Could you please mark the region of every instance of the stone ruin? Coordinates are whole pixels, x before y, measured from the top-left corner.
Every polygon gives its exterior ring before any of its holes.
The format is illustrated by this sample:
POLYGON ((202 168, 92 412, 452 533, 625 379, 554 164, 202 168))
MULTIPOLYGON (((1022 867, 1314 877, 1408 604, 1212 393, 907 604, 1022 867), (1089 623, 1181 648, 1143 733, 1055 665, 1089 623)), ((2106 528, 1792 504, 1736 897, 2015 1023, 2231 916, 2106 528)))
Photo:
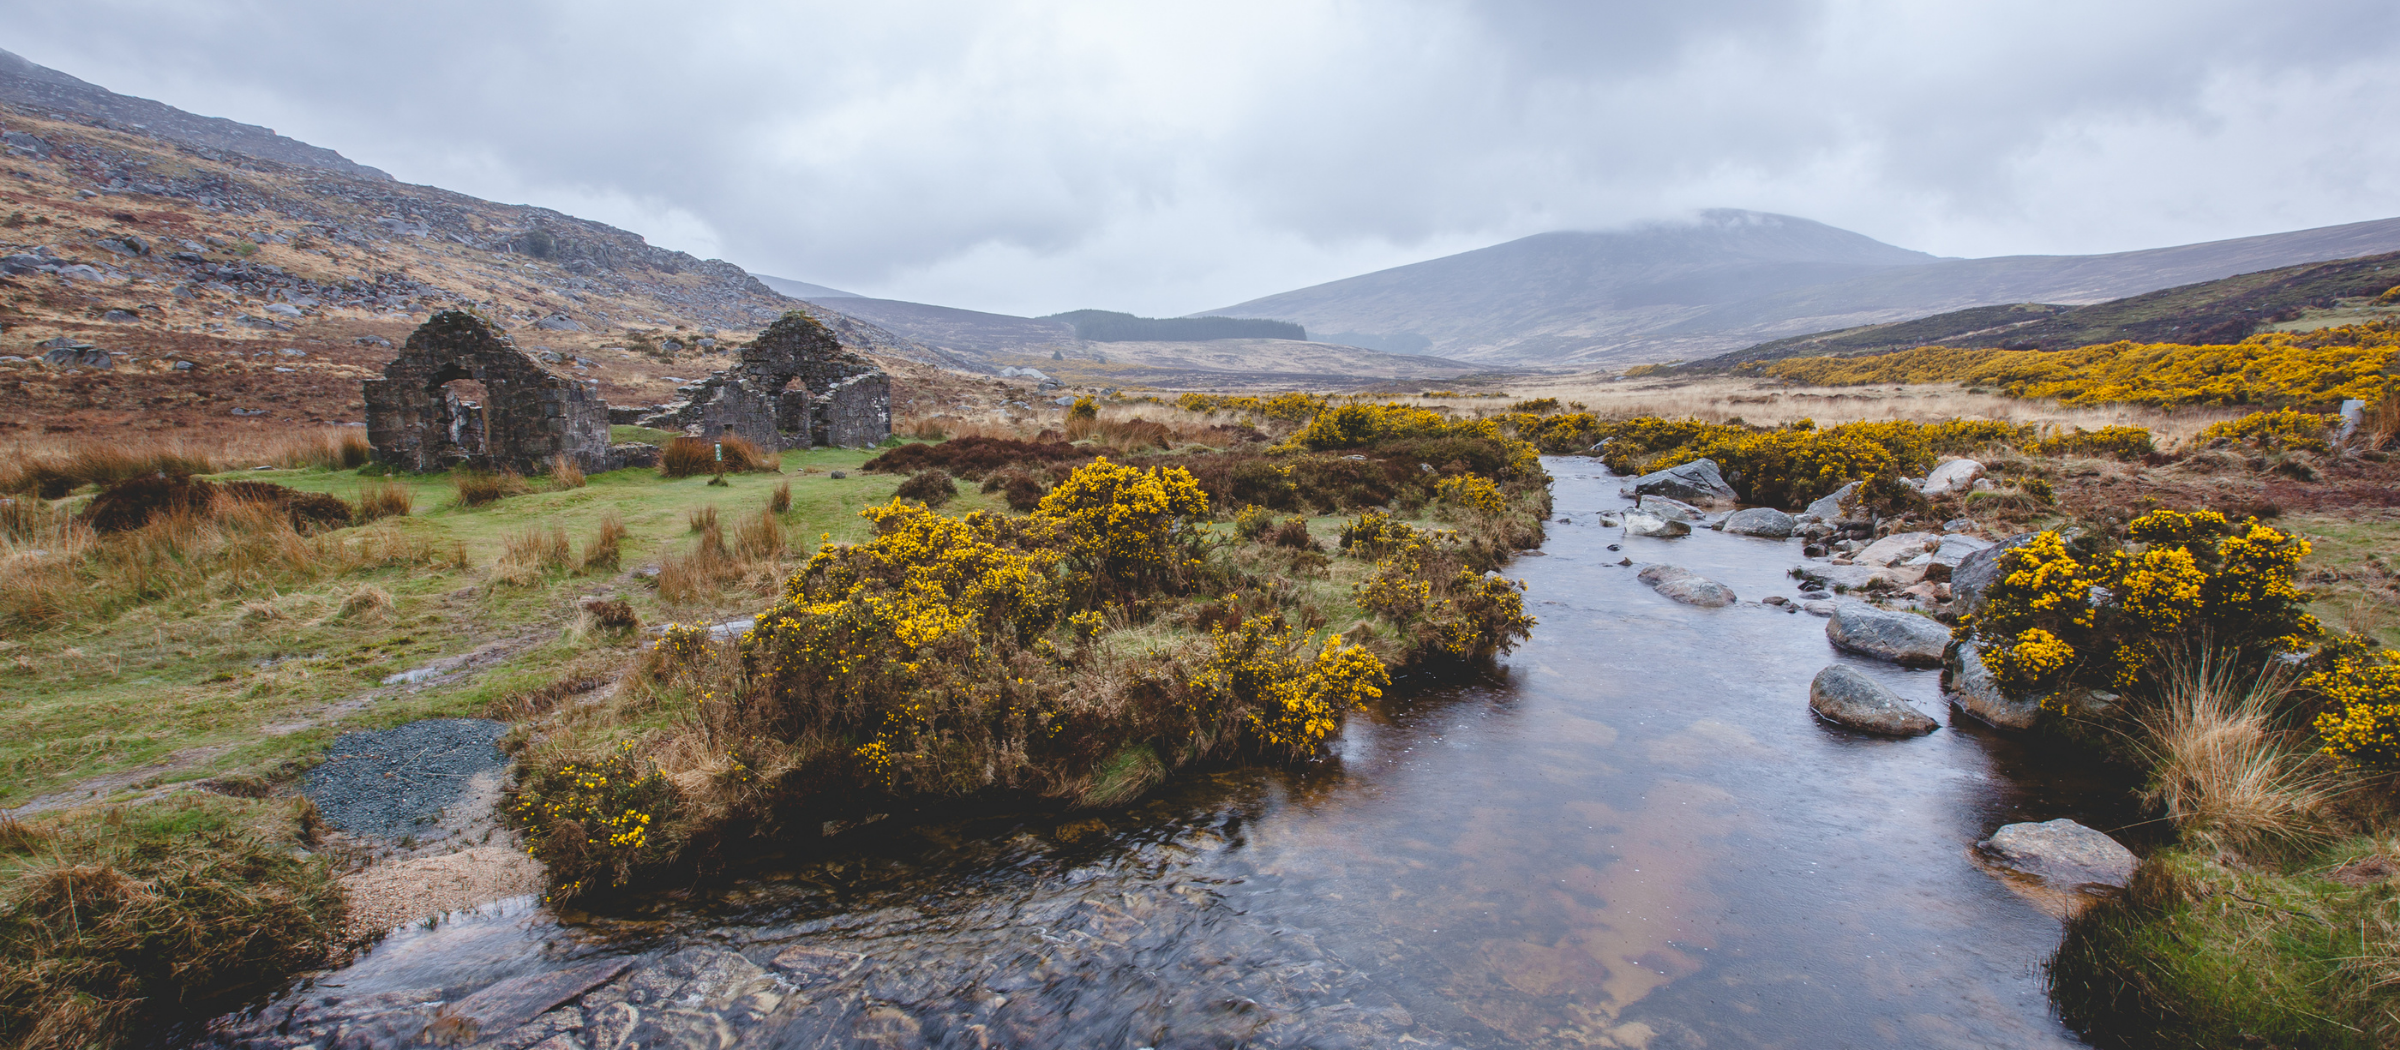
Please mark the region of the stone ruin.
POLYGON ((804 312, 788 312, 742 350, 739 364, 678 389, 678 400, 652 409, 611 409, 612 420, 704 438, 731 434, 770 450, 823 446, 870 447, 890 437, 890 385, 888 376, 867 359, 842 348, 829 330, 804 312))
POLYGON ((771 450, 823 446, 868 447, 890 437, 889 377, 867 359, 841 348, 828 330, 802 312, 787 313, 744 350, 738 365, 678 389, 680 400, 651 408, 612 408, 599 398, 597 382, 557 375, 474 314, 445 310, 418 327, 380 378, 363 382, 369 439, 376 461, 418 473, 462 466, 539 474, 563 454, 588 474, 655 462, 656 449, 646 445, 610 445, 610 423, 632 423, 704 438, 733 434, 771 450), (450 386, 469 379, 484 387, 479 401, 450 386))

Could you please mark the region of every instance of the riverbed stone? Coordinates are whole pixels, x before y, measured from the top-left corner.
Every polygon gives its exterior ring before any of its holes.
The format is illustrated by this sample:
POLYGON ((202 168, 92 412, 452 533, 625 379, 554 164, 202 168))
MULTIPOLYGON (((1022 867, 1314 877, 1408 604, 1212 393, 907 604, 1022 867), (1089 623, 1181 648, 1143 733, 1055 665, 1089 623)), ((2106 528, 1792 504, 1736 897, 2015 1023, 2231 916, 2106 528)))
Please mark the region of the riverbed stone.
POLYGON ((2067 886, 2094 885, 2123 888, 2139 862, 2133 853, 2108 835, 2065 818, 2036 823, 2017 823, 2004 826, 1977 846, 2001 865, 2067 886))
POLYGON ((1668 497, 1647 494, 1636 501, 1639 510, 1669 520, 1692 522, 1700 521, 1706 517, 1706 512, 1690 504, 1668 497))
POLYGON ((1688 536, 1691 531, 1689 524, 1683 521, 1671 520, 1641 511, 1627 512, 1623 520, 1624 535, 1663 538, 1688 536))
POLYGON ((1924 532, 1907 532, 1894 534, 1874 541, 1852 555, 1853 562, 1861 565, 1890 566, 1901 564, 1928 552, 1939 538, 1935 534, 1924 532))
POLYGON ((1973 642, 1953 641, 1947 650, 1941 682, 1945 693, 1960 708, 1979 720, 1996 727, 2020 730, 2033 728, 2041 709, 2037 700, 2012 698, 2003 691, 1981 659, 1973 642))
POLYGON ((1858 488, 1858 483, 1854 481, 1846 483, 1834 491, 1810 503, 1803 513, 1820 521, 1831 522, 1845 518, 1844 504, 1853 499, 1858 488))
POLYGON ((1721 608, 1735 603, 1739 598, 1724 585, 1683 567, 1670 565, 1652 565, 1642 569, 1637 578, 1655 589, 1663 596, 1682 603, 1708 608, 1721 608))
POLYGON ((1857 600, 1839 600, 1827 628, 1828 639, 1835 647, 1850 652, 1911 667, 1932 668, 1942 666, 1950 638, 1949 630, 1928 617, 1880 609, 1857 600))
POLYGON ((1724 520, 1723 531, 1730 534, 1777 539, 1789 538, 1796 527, 1795 519, 1781 511, 1765 507, 1752 507, 1735 512, 1724 520))
POLYGON ((1810 686, 1810 708, 1820 717, 1852 729, 1889 736, 1918 736, 1939 729, 1938 723, 1909 705, 1866 674, 1851 666, 1836 664, 1827 666, 1816 675, 1810 686))
POLYGON ((1711 459, 1703 458, 1641 476, 1634 482, 1633 491, 1637 496, 1658 495, 1677 499, 1702 507, 1730 507, 1736 502, 1736 495, 1722 475, 1719 465, 1711 459))

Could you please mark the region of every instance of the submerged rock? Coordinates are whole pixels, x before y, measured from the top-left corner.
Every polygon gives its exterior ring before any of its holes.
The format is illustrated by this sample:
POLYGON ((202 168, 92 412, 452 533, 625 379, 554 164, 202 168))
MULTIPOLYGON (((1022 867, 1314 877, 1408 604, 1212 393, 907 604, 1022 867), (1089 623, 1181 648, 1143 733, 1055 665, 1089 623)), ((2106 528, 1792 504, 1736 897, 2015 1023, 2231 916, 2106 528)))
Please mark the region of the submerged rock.
POLYGON ((2062 817, 2047 822, 2007 824, 1977 846, 2001 865, 2067 886, 2094 885, 2123 888, 2139 862, 2132 852, 2105 834, 2062 817))
POLYGON ((1947 652, 1942 678, 1942 685, 1946 695, 1963 710, 1979 720, 1996 727, 2021 730, 2032 728, 2040 715, 2039 701, 2028 699, 2012 699, 2004 693, 1982 661, 1974 645, 1968 642, 1953 642, 1947 652))
POLYGON ((1682 567, 1669 565, 1651 565, 1641 570, 1637 578, 1657 590, 1661 595, 1683 603, 1709 608, 1720 608, 1739 601, 1732 591, 1724 585, 1682 567))
POLYGON ((1796 527, 1795 519, 1781 511, 1765 507, 1754 507, 1735 512, 1724 520, 1723 531, 1730 534, 1779 539, 1789 538, 1796 527))
POLYGON ((1882 610, 1855 600, 1839 600, 1828 624, 1827 637, 1835 647, 1850 652, 1911 667, 1930 668, 1942 666, 1950 638, 1949 630, 1936 621, 1916 614, 1882 610))
POLYGON ((1703 507, 1730 507, 1736 502, 1736 495, 1722 475, 1719 466, 1711 459, 1703 458, 1642 476, 1635 481, 1633 491, 1638 496, 1664 496, 1688 502, 1703 507))
POLYGON ((1822 669, 1811 682, 1809 707, 1820 717, 1852 729, 1889 736, 1914 736, 1929 733, 1939 728, 1938 722, 1912 707, 1861 671, 1846 665, 1836 664, 1822 669))
POLYGON ((1626 513, 1623 522, 1623 527, 1627 536, 1639 536, 1665 538, 1688 536, 1691 531, 1690 526, 1682 521, 1670 520, 1654 515, 1638 511, 1626 513))

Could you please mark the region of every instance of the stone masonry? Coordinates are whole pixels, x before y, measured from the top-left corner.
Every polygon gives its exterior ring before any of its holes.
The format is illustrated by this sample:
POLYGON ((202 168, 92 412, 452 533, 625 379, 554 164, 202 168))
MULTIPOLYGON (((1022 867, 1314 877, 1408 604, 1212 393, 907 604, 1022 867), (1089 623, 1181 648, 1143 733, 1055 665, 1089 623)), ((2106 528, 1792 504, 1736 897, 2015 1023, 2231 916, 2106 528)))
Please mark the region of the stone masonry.
POLYGON ((475 315, 460 311, 438 312, 411 335, 398 357, 384 368, 383 378, 363 383, 369 438, 377 461, 402 469, 421 472, 463 466, 511 470, 526 474, 547 471, 556 455, 566 454, 585 472, 611 469, 608 410, 594 383, 554 374, 475 315), (481 404, 458 398, 444 384, 470 378, 482 384, 487 395, 481 404))
POLYGON ((678 389, 679 399, 639 415, 633 420, 644 426, 707 438, 730 433, 768 449, 808 448, 814 446, 868 447, 890 436, 890 377, 865 358, 842 348, 828 329, 803 312, 786 313, 744 349, 737 365, 678 389))

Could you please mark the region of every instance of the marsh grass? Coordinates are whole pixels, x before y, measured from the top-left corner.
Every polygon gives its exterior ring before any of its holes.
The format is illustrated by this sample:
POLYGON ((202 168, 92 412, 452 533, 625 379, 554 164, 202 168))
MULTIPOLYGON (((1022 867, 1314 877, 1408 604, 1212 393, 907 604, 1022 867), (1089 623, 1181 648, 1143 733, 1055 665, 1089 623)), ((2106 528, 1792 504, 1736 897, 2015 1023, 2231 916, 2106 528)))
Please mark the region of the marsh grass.
POLYGON ((612 571, 619 567, 622 555, 622 546, 629 533, 621 518, 611 511, 600 520, 591 538, 587 540, 579 562, 579 567, 582 572, 612 571))
POLYGON ((578 463, 570 456, 560 454, 553 457, 549 470, 550 485, 555 490, 568 490, 584 488, 587 483, 586 475, 578 463))
POLYGON ((456 505, 463 508, 480 507, 510 496, 523 495, 531 490, 523 478, 512 471, 495 472, 460 468, 452 473, 452 481, 456 494, 456 505))
POLYGON ((409 488, 397 482, 386 479, 365 484, 359 491, 355 506, 357 519, 361 524, 387 517, 406 517, 413 509, 413 495, 409 488))
POLYGON ((539 526, 508 534, 503 540, 503 550, 494 570, 497 579, 515 586, 531 586, 552 572, 567 569, 575 564, 569 539, 563 527, 554 525, 545 528, 539 526))
POLYGON ((2137 719, 2137 740, 2154 773, 2144 799, 2161 807, 2185 840, 2224 854, 2272 859, 2292 856, 2320 845, 2330 832, 2323 816, 2344 790, 2336 773, 2302 737, 2278 728, 2277 720, 2291 691, 2291 679, 2277 670, 2247 671, 2212 650, 2171 657, 2159 700, 2137 719))

